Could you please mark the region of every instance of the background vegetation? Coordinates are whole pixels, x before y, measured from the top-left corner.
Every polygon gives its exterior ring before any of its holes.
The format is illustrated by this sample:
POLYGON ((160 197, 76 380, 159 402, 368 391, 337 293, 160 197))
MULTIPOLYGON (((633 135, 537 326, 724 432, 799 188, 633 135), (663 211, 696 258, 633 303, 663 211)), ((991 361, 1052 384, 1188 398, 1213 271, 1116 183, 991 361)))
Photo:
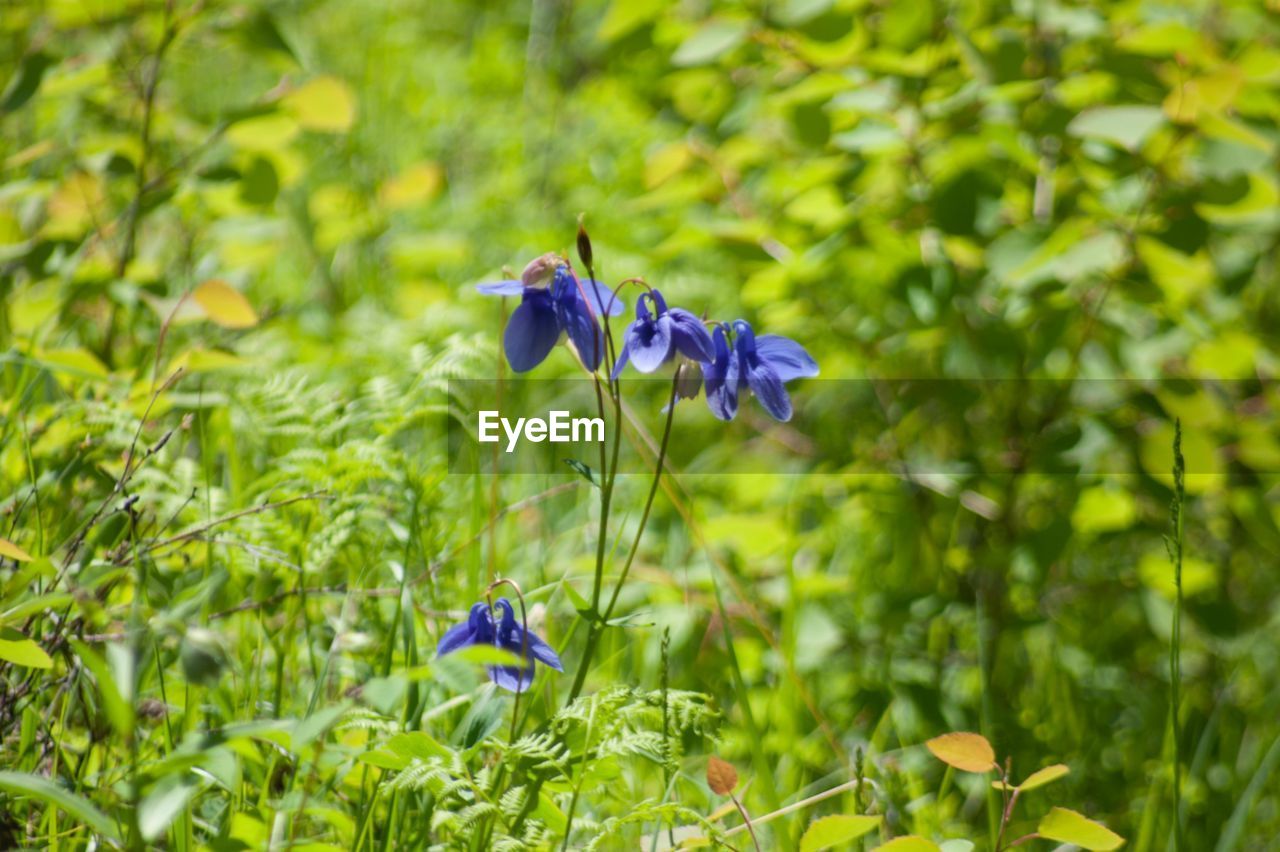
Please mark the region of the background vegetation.
MULTIPOLYGON (((1000 799, 983 775, 951 775, 920 744, 947 730, 982 731, 1018 777, 1060 761, 1071 775, 1028 796, 1010 831, 1020 837, 1054 804, 1103 820, 1139 851, 1172 848, 1175 740, 1181 749, 1183 849, 1268 849, 1280 832, 1280 686, 1276 387, 1280 228, 1280 20, 1268 2, 942 2, 618 0, 612 2, 12 0, 0 18, 0 290, 0 558, 0 846, 84 845, 90 840, 195 848, 558 845, 572 806, 570 846, 647 847, 657 825, 739 824, 703 778, 711 753, 737 766, 746 811, 760 815, 861 776, 871 782, 758 827, 765 848, 790 849, 819 814, 883 814, 877 838, 908 834, 994 846, 1000 799), (432 665, 436 639, 499 575, 522 583, 539 629, 574 672, 583 637, 573 598, 589 587, 595 549, 596 491, 573 474, 499 480, 447 472, 448 379, 497 376, 502 308, 470 287, 547 250, 567 250, 584 211, 604 279, 641 275, 688 306, 801 339, 831 378, 999 379, 983 394, 940 380, 925 397, 891 381, 865 419, 822 420, 844 390, 822 381, 798 385, 796 400, 825 426, 809 435, 747 415, 723 439, 732 450, 776 461, 777 474, 670 478, 586 690, 592 700, 561 713, 570 677, 544 676, 525 704, 541 740, 506 743, 510 707, 469 664, 432 665), (1188 467, 1178 736, 1168 723, 1174 576, 1167 554, 1174 418, 1182 418, 1188 467), (485 797, 534 764, 557 767, 540 793, 485 797)), ((632 527, 648 480, 623 476, 618 498, 632 527)), ((711 421, 700 403, 678 413, 691 430, 711 421)), ((547 368, 572 373, 572 359, 557 351, 547 368)))

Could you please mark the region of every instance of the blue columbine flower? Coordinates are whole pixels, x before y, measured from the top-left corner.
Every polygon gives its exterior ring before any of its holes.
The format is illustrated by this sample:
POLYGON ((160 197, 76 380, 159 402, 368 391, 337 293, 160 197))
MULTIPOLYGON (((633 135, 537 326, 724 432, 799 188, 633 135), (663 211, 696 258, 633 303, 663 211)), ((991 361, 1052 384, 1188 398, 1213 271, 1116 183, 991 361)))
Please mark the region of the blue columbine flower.
POLYGON ((648 373, 656 370, 677 352, 697 361, 707 361, 714 357, 713 340, 701 321, 689 311, 679 308, 669 308, 658 289, 652 289, 637 300, 635 321, 627 327, 623 346, 612 374, 615 380, 628 360, 641 372, 648 373), (652 314, 645 301, 653 302, 652 314))
POLYGON ((512 605, 506 598, 498 599, 496 606, 501 612, 501 619, 495 623, 493 612, 486 602, 478 602, 472 606, 467 620, 449 629, 439 641, 437 655, 442 656, 466 647, 478 645, 492 645, 508 651, 528 661, 528 666, 489 666, 489 678, 500 687, 515 692, 526 691, 533 683, 536 662, 540 662, 558 671, 564 670, 557 654, 546 642, 531 632, 526 632, 521 624, 515 619, 512 605))
POLYGON ((504 348, 509 363, 515 372, 527 372, 542 362, 563 334, 567 334, 587 369, 594 371, 600 365, 605 343, 596 318, 601 315, 617 316, 625 306, 605 285, 592 279, 580 280, 565 261, 553 253, 536 259, 526 267, 520 279, 480 284, 476 289, 485 294, 522 297, 522 302, 512 314, 504 334, 504 348))
POLYGON ((819 371, 818 365, 802 346, 789 338, 776 335, 763 335, 756 337, 752 328, 746 321, 739 319, 732 324, 734 340, 731 348, 728 338, 730 325, 723 323, 716 325, 713 336, 714 357, 701 364, 708 404, 714 416, 723 420, 732 420, 737 411, 739 394, 745 389, 753 393, 772 417, 785 423, 792 417, 793 408, 784 384, 794 379, 817 376, 819 371))

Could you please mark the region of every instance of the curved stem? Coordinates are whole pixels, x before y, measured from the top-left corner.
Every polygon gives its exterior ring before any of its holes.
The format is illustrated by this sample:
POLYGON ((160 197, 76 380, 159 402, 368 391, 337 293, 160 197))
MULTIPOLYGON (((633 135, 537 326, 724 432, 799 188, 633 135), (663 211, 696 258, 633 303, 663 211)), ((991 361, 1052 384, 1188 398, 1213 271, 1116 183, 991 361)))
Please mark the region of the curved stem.
POLYGON ((491 582, 485 591, 486 600, 492 613, 493 607, 492 592, 498 587, 504 585, 510 586, 514 591, 517 597, 521 608, 522 630, 520 659, 521 663, 521 669, 516 678, 516 687, 513 705, 509 742, 514 742, 517 731, 517 722, 525 660, 529 660, 527 607, 522 591, 516 582, 508 578, 499 578, 491 582))

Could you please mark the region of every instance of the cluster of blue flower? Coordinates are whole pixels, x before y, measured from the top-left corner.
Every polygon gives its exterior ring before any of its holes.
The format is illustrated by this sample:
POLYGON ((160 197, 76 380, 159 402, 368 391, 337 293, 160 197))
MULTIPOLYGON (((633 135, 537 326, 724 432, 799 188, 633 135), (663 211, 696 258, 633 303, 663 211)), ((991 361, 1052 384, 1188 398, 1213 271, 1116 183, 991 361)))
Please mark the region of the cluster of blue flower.
MULTIPOLYGON (((728 421, 736 416, 741 392, 753 393, 767 412, 778 421, 790 420, 793 409, 785 384, 792 380, 819 375, 818 365, 802 346, 791 339, 776 335, 757 335, 745 320, 707 324, 688 310, 669 306, 658 289, 650 288, 637 300, 635 320, 629 324, 611 378, 617 379, 628 362, 642 373, 653 373, 679 354, 698 367, 710 410, 717 418, 728 421)), ((546 358, 563 334, 567 336, 585 367, 593 372, 599 368, 605 345, 597 317, 619 315, 625 307, 615 292, 594 279, 580 279, 565 259, 550 253, 531 262, 517 279, 477 285, 480 293, 521 297, 521 304, 512 315, 504 334, 504 347, 509 364, 517 372, 529 372, 546 358)))
MULTIPOLYGON (((679 355, 686 360, 681 368, 696 381, 680 381, 679 396, 693 399, 702 388, 713 416, 728 422, 736 416, 741 393, 752 393, 774 419, 786 422, 794 411, 785 384, 792 380, 819 375, 818 364, 798 342, 779 335, 757 335, 746 320, 706 323, 688 310, 669 306, 658 290, 649 286, 636 302, 635 320, 628 325, 610 379, 616 381, 628 363, 641 373, 653 373, 679 355)), ((625 308, 616 291, 591 278, 580 279, 566 260, 557 254, 545 254, 527 265, 520 278, 477 285, 484 294, 522 297, 504 332, 504 351, 513 371, 525 373, 540 365, 563 335, 568 338, 583 365, 592 373, 598 371, 609 344, 598 318, 618 316, 625 308)), ((493 645, 516 654, 528 666, 491 666, 489 676, 498 686, 519 693, 532 685, 536 661, 563 672, 559 658, 548 644, 516 622, 511 602, 501 598, 496 605, 501 617, 495 622, 493 609, 487 602, 473 604, 467 621, 451 628, 441 639, 436 653, 443 655, 472 645, 493 645)))

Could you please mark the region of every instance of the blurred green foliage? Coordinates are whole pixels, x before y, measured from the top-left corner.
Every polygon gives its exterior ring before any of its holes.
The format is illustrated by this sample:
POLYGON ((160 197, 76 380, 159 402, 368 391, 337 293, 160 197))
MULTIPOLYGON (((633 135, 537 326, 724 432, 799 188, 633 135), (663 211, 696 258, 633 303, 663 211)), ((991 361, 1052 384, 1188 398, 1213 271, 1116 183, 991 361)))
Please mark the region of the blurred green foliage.
MULTIPOLYGON (((1168 651, 1174 586, 1166 553, 1173 418, 1182 418, 1188 467, 1181 724, 1187 849, 1266 849, 1280 833, 1280 601, 1276 328, 1280 326, 1280 20, 1273 2, 942 2, 618 0, 612 2, 11 0, 0 19, 0 359, 0 534, 16 549, 0 556, 0 820, 0 846, 85 843, 89 836, 223 849, 292 844, 377 847, 496 842, 526 803, 482 801, 505 767, 566 758, 547 742, 497 743, 505 710, 469 667, 427 666, 439 635, 496 574, 519 579, 571 672, 581 637, 574 605, 593 569, 595 493, 575 475, 503 481, 447 474, 442 435, 452 407, 447 379, 496 375, 501 310, 468 286, 570 243, 584 211, 604 279, 642 275, 687 306, 803 340, 829 378, 1048 379, 1061 392, 1022 403, 1017 383, 994 385, 996 396, 881 397, 879 411, 805 435, 753 419, 728 431, 728 447, 777 459, 779 475, 672 478, 649 530, 589 691, 620 748, 607 755, 593 716, 556 715, 568 683, 541 679, 528 713, 596 760, 568 766, 536 805, 534 846, 555 839, 578 789, 572 845, 647 841, 659 820, 687 826, 719 807, 700 771, 711 750, 740 767, 745 808, 759 815, 850 780, 860 751, 875 789, 833 798, 760 827, 769 848, 792 848, 816 815, 883 813, 883 833, 994 842, 998 800, 981 776, 946 776, 919 744, 946 730, 981 730, 1019 778, 1053 762, 1072 769, 1014 821, 1013 837, 1058 803, 1105 821, 1139 851, 1167 848, 1173 827, 1168 651), (678 754, 653 754, 655 693, 667 683, 685 701, 678 754)), ((819 420, 839 387, 814 383, 794 394, 819 420)), ((679 411, 691 430, 711 420, 699 404, 679 411)), ((618 499, 634 507, 648 486, 636 476, 618 499)))

